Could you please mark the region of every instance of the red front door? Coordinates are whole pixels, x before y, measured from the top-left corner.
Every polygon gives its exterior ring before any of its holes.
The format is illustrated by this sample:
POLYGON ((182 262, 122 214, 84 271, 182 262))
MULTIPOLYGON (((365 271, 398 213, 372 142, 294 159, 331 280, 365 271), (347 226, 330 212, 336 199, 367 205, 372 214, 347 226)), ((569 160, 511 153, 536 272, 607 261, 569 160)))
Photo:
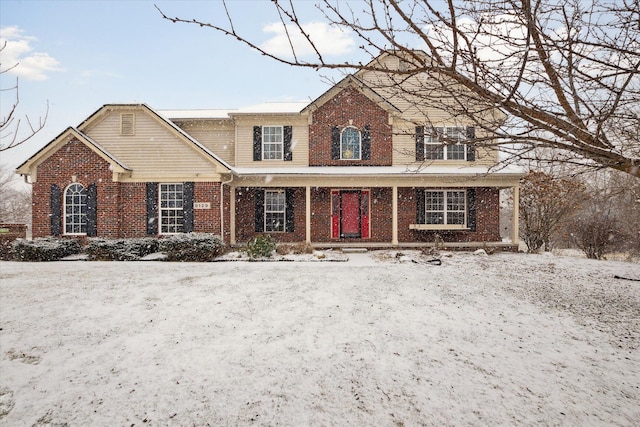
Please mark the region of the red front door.
POLYGON ((360 207, 361 203, 360 199, 361 195, 360 191, 343 191, 341 194, 341 237, 357 238, 361 237, 361 220, 360 207))

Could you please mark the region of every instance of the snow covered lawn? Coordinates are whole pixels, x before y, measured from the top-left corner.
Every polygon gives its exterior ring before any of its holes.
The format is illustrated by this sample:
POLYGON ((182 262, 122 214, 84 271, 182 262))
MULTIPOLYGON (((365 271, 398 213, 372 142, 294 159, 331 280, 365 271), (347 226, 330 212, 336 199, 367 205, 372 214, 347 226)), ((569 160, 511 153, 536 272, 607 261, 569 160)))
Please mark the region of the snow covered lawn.
POLYGON ((0 263, 0 425, 138 426, 239 425, 398 425, 637 425, 640 415, 640 282, 614 279, 614 275, 640 279, 640 264, 525 254, 476 255, 469 253, 447 254, 441 266, 428 265, 416 250, 396 255, 393 251, 349 254, 349 262, 222 262, 214 263, 110 262, 0 263))

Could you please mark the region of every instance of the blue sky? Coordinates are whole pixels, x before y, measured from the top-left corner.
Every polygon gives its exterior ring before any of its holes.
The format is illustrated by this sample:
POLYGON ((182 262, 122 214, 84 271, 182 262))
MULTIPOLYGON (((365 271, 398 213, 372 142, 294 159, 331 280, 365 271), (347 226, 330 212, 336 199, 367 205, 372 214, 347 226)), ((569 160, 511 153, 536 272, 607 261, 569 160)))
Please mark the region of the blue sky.
MULTIPOLYGON (((0 162, 16 167, 69 126, 75 126, 104 104, 119 102, 144 102, 157 109, 236 108, 264 102, 313 99, 329 88, 326 77, 338 78, 340 74, 290 67, 265 57, 233 39, 213 30, 193 25, 175 24, 163 19, 153 4, 157 4, 167 15, 221 24, 226 20, 221 1, 177 2, 173 1, 53 1, 0 0, 0 38, 8 43, 1 53, 2 70, 17 63, 16 67, 0 76, 1 88, 9 88, 19 79, 19 118, 27 115, 35 121, 44 114, 49 103, 48 121, 44 130, 22 146, 1 153, 0 162)), ((272 25, 279 20, 268 0, 230 0, 228 4, 238 30, 276 53, 287 47, 281 35, 272 25)), ((361 56, 352 34, 335 32, 325 24, 313 1, 297 0, 295 4, 303 23, 310 25, 321 48, 335 61, 361 56)), ((3 118, 14 99, 12 93, 3 91, 1 104, 3 118)))

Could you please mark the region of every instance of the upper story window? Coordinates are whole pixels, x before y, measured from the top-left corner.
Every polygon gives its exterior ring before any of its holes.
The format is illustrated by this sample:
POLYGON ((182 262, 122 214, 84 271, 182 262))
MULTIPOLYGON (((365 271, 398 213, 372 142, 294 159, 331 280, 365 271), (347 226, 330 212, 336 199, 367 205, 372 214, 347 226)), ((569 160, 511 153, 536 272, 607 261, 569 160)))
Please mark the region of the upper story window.
POLYGON ((160 184, 159 188, 160 206, 159 212, 160 218, 160 233, 165 234, 169 234, 182 233, 184 222, 183 218, 184 212, 184 191, 183 184, 179 183, 173 183, 169 184, 160 184))
POLYGON ((360 131, 353 127, 347 127, 342 130, 340 138, 341 144, 341 159, 346 160, 361 160, 361 144, 362 140, 360 131))
POLYGON ((292 126, 253 126, 253 161, 272 160, 293 161, 292 148, 292 126))
POLYGON ((120 135, 125 136, 131 136, 135 135, 135 113, 122 113, 120 117, 120 135))
POLYGON ((87 192, 83 185, 75 183, 68 186, 64 195, 64 230, 65 234, 86 234, 87 230, 87 192))
POLYGON ((475 161, 475 148, 469 141, 474 138, 475 131, 473 127, 437 127, 429 129, 422 127, 416 127, 416 160, 458 160, 475 161))
POLYGON ((263 160, 283 160, 283 126, 262 126, 262 148, 263 160))
POLYGON ((436 127, 435 132, 427 135, 425 139, 425 159, 430 160, 465 160, 466 152, 466 128, 462 127, 436 127))

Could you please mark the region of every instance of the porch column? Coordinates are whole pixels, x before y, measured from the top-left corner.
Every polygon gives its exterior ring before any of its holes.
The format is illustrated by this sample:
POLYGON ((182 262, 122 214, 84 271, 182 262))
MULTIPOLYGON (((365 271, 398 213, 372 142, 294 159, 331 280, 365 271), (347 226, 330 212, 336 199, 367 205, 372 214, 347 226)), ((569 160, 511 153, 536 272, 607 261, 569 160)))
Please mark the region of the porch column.
POLYGON ((236 220, 235 209, 235 186, 229 186, 230 197, 229 204, 230 208, 229 217, 230 229, 229 227, 230 233, 230 244, 235 246, 236 242, 236 225, 235 218, 236 220))
POLYGON ((398 240, 398 187, 393 185, 392 190, 392 245, 398 246, 398 240))
POLYGON ((515 245, 519 243, 519 187, 513 187, 513 208, 512 229, 512 241, 515 245))
POLYGON ((306 243, 311 243, 311 186, 306 186, 305 202, 306 206, 305 225, 305 231, 306 243))

